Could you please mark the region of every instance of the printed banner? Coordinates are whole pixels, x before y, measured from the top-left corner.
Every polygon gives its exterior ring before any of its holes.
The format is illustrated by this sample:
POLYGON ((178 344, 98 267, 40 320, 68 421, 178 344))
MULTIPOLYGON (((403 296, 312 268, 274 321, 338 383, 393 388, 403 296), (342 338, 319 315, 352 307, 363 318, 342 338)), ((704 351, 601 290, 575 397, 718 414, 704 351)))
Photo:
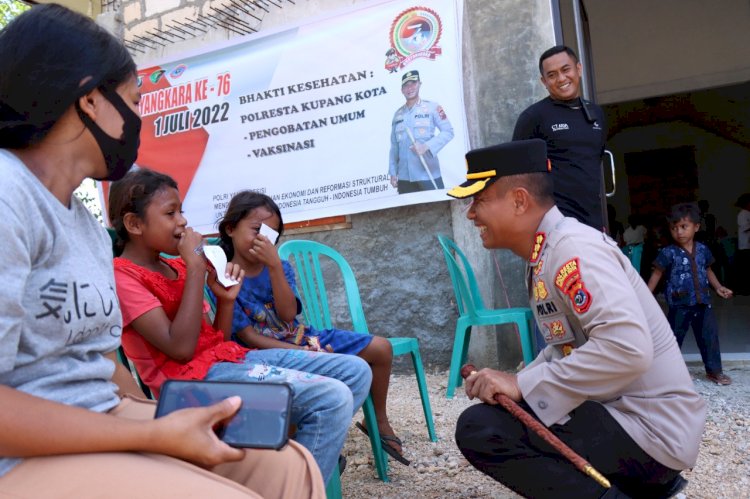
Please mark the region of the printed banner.
POLYGON ((445 190, 462 181, 466 170, 463 155, 468 148, 462 92, 461 39, 461 0, 430 0, 429 7, 404 1, 383 2, 294 28, 259 34, 200 53, 138 70, 142 94, 140 108, 143 119, 138 165, 166 173, 177 179, 189 224, 202 233, 213 233, 233 193, 250 188, 271 196, 281 208, 285 223, 447 199, 445 190))

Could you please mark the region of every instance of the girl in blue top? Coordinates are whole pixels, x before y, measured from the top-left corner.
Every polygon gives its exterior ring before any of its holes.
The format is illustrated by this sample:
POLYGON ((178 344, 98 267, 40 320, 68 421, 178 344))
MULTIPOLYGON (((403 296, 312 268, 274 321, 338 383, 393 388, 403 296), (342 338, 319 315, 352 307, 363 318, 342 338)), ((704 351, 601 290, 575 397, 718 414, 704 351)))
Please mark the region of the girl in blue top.
MULTIPOLYGON (((274 242, 258 232, 262 223, 282 234, 284 228, 280 210, 270 197, 257 192, 243 191, 233 197, 219 226, 221 245, 230 261, 244 269, 246 277, 235 303, 231 339, 247 346, 261 349, 274 348, 301 349, 358 355, 371 365, 373 378, 371 391, 384 451, 405 465, 410 463, 401 454, 401 441, 396 437, 387 417, 386 405, 393 355, 391 344, 386 338, 338 329, 318 330, 300 323, 297 317, 301 311, 301 303, 297 295, 294 271, 288 261, 281 261, 274 242)), ((356 426, 366 433, 366 429, 360 422, 356 426)))

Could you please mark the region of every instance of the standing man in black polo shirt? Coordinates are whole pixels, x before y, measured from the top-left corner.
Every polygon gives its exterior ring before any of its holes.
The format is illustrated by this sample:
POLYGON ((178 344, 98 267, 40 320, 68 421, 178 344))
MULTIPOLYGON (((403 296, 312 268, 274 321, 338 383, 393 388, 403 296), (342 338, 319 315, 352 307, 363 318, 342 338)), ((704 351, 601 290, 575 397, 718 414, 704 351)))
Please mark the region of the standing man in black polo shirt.
POLYGON ((601 163, 606 136, 606 126, 602 109, 591 102, 581 98, 580 91, 582 67, 574 51, 568 47, 560 45, 549 49, 541 55, 539 62, 542 83, 550 95, 528 107, 517 119, 512 140, 542 138, 547 144, 548 157, 551 161, 554 184, 554 196, 557 205, 564 215, 576 218, 581 222, 599 230, 604 230, 601 163))

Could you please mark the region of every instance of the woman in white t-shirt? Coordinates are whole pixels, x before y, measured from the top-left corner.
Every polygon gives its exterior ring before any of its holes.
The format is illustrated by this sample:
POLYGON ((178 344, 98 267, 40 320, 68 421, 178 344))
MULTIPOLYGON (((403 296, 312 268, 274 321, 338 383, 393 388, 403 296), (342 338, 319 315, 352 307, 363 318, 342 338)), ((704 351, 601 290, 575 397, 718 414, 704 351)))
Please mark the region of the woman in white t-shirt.
POLYGON ((625 245, 631 245, 640 244, 644 242, 645 237, 647 230, 645 226, 641 224, 637 215, 631 214, 628 218, 628 226, 623 233, 623 240, 625 245))
POLYGON ((58 5, 48 4, 32 7, 0 31, 0 231, 4 235, 0 298, 0 497, 259 497, 323 497, 323 482, 310 453, 292 442, 280 452, 233 449, 218 439, 212 427, 235 414, 241 402, 235 396, 211 407, 181 410, 155 420, 153 402, 119 395, 142 393, 124 366, 115 360, 121 333, 121 315, 115 294, 110 237, 72 193, 86 177, 112 181, 123 176, 136 160, 140 127, 138 104, 140 97, 133 60, 122 44, 92 20, 58 5))

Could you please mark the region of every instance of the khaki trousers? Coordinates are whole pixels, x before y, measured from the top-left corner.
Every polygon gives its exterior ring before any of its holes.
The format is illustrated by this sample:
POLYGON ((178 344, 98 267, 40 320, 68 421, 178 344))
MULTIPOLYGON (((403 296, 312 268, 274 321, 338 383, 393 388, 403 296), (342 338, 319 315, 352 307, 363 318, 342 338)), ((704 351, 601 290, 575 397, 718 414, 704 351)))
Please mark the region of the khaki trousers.
MULTIPOLYGON (((74 498, 78 499, 99 498, 115 499, 180 498, 305 498, 324 499, 326 494, 320 472, 310 453, 294 441, 290 441, 281 451, 247 449, 245 458, 241 461, 219 465, 212 470, 207 470, 178 459, 156 454, 130 452, 96 453, 28 458, 0 479, 0 498, 74 498)), ((126 397, 111 413, 115 416, 136 419, 152 419, 155 411, 155 402, 126 397)))

